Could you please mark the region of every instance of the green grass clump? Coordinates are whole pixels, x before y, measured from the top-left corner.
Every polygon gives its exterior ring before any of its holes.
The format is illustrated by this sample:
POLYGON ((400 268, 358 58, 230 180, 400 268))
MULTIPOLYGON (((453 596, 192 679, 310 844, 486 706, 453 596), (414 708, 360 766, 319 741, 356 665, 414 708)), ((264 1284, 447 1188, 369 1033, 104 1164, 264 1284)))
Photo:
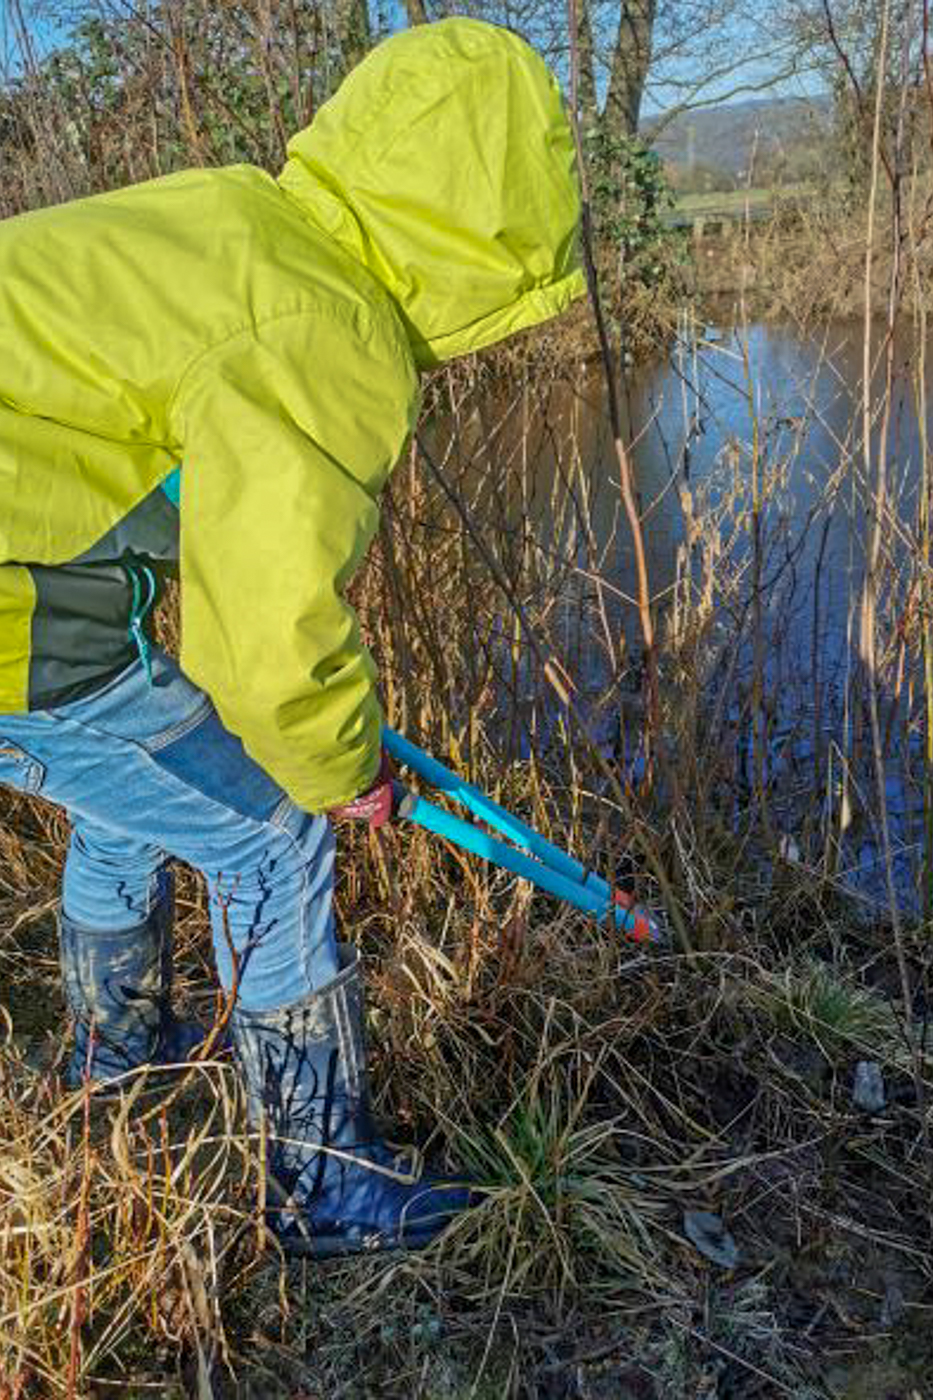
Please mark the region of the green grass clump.
POLYGON ((851 975, 816 959, 810 959, 768 976, 751 990, 751 996, 761 1011, 772 1017, 779 1028, 812 1041, 822 1050, 827 1059, 855 1051, 878 1055, 886 1059, 901 1058, 905 1040, 896 1011, 888 1000, 876 992, 857 985, 851 975))

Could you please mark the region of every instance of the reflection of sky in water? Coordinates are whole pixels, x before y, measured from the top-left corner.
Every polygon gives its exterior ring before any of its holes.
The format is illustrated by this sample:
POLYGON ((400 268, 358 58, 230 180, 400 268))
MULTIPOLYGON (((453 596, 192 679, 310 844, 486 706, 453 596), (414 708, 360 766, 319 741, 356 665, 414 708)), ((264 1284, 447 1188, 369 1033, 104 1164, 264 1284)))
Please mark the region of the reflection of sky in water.
MULTIPOLYGON (((638 371, 623 394, 641 504, 650 581, 662 626, 685 536, 681 489, 689 490, 697 513, 720 510, 731 499, 731 519, 751 510, 752 446, 757 418, 759 473, 769 481, 761 513, 765 585, 766 685, 773 708, 770 764, 800 787, 813 782, 815 745, 825 752, 828 735, 841 740, 846 682, 857 645, 859 597, 864 569, 866 472, 859 388, 863 371, 861 327, 853 324, 820 340, 803 338, 786 329, 756 326, 748 332, 746 359, 739 339, 729 336, 675 350, 664 362, 638 371), (820 735, 814 733, 815 681, 820 686, 820 735)), ((597 549, 608 547, 601 573, 632 599, 637 589, 628 527, 622 516, 617 466, 598 372, 548 409, 561 428, 542 427, 533 511, 556 552, 573 553, 584 569, 592 552, 572 529, 573 512, 562 521, 554 517, 549 488, 562 457, 560 434, 572 419, 582 469, 573 489, 588 496, 597 549)), ((907 533, 915 530, 920 449, 909 366, 902 354, 887 453, 888 491, 907 533)), ((561 641, 578 678, 597 691, 608 676, 604 647, 599 646, 592 587, 582 576, 570 588, 561 641)), ((891 765, 887 803, 896 841, 909 846, 920 799, 907 793, 900 762, 891 765)), ((735 601, 747 605, 751 592, 751 528, 747 514, 717 564, 723 578, 745 568, 735 601)), ((870 837, 850 853, 872 895, 881 894, 876 848, 870 837)), ((609 615, 636 649, 639 636, 636 610, 610 598, 609 615)), ((751 772, 748 725, 736 728, 740 771, 751 772)), ((913 883, 908 867, 919 862, 917 846, 901 863, 901 884, 913 883)), ((723 619, 724 655, 732 646, 738 619, 723 619)), ((749 673, 751 649, 746 639, 737 679, 749 673)), ((872 386, 874 402, 880 402, 881 375, 872 386)), ((877 423, 871 437, 872 458, 878 450, 877 423)), ((902 592, 889 599, 895 609, 904 606, 902 592)), ((721 534, 729 537, 728 513, 721 534)))
MULTIPOLYGON (((761 510, 765 548, 767 681, 775 706, 771 762, 802 777, 814 769, 814 680, 821 686, 821 747, 829 733, 841 737, 846 678, 853 661, 848 635, 857 648, 858 602, 863 581, 866 544, 865 494, 867 482, 860 387, 863 379, 862 327, 853 325, 820 340, 806 340, 783 328, 751 327, 743 356, 741 339, 728 336, 694 353, 686 346, 634 385, 630 397, 631 422, 652 424, 635 451, 636 470, 645 508, 668 492, 670 504, 659 508, 653 588, 666 585, 682 529, 680 510, 668 484, 678 474, 697 496, 707 487, 712 507, 738 482, 750 507, 754 421, 756 417, 761 474, 773 474, 774 487, 761 510)), ((911 532, 916 525, 920 445, 910 366, 901 354, 886 456, 889 495, 900 522, 911 532)), ((919 861, 919 797, 907 791, 900 759, 888 768, 887 803, 895 840, 906 849, 899 863, 900 884, 907 893, 919 861)), ((852 844, 853 875, 866 892, 881 895, 881 873, 875 841, 869 836, 852 844)), ((750 559, 751 535, 746 529, 729 555, 733 568, 750 559)), ((879 449, 879 424, 874 424, 869 437, 872 463, 879 449)), ((880 405, 883 380, 880 370, 873 380, 872 400, 880 405)), ((904 606, 903 581, 891 603, 904 606)), ((631 559, 623 554, 621 569, 630 577, 631 559)), ((881 697, 885 711, 893 704, 891 694, 881 697)), ((894 554, 903 563, 904 544, 894 554)), ((742 658, 750 664, 750 645, 742 658)))
MULTIPOLYGON (((804 614, 807 635, 791 638, 798 654, 809 644, 811 592, 821 545, 820 613, 832 639, 844 640, 849 603, 862 578, 864 526, 861 498, 865 474, 859 405, 849 386, 860 383, 862 363, 857 328, 838 332, 829 343, 808 342, 783 329, 752 327, 747 338, 748 378, 738 340, 729 337, 692 355, 687 348, 634 384, 630 402, 633 422, 651 424, 635 452, 638 481, 646 508, 667 490, 671 501, 647 529, 658 537, 652 550, 661 587, 670 582, 675 547, 681 538, 681 516, 676 496, 668 489, 672 474, 679 474, 695 492, 708 486, 712 506, 719 504, 724 492, 739 486, 750 508, 753 431, 752 402, 758 425, 760 471, 776 478, 762 510, 763 532, 768 545, 765 578, 780 573, 778 594, 804 614), (696 428, 687 439, 685 421, 696 428)), ((891 493, 899 498, 901 519, 914 520, 919 447, 912 405, 901 394, 889 440, 888 467, 891 493)), ((744 530, 731 559, 738 564, 750 550, 750 533, 744 530)), ((631 569, 629 549, 620 561, 624 573, 631 569)))

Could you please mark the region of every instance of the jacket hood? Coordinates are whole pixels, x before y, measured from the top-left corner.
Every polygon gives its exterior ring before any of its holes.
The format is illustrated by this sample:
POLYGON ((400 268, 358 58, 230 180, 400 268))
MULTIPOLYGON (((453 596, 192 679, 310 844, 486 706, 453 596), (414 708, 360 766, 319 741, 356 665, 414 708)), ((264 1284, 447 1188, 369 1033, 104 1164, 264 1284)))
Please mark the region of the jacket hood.
POLYGON ((280 185, 301 204, 312 220, 366 266, 392 295, 405 322, 416 362, 423 368, 486 346, 558 314, 586 289, 576 250, 579 202, 572 134, 555 80, 533 50, 513 33, 479 21, 457 18, 406 30, 380 44, 346 78, 336 94, 290 142, 280 185))

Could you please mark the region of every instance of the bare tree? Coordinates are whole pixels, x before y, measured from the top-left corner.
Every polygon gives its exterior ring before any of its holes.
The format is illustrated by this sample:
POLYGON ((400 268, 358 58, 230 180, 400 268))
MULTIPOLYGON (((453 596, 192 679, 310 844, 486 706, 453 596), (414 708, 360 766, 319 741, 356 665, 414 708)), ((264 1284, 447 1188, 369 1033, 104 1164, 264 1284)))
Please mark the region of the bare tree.
MULTIPOLYGON (((784 0, 784 22, 800 48, 801 62, 821 74, 826 88, 833 94, 835 135, 850 190, 861 198, 870 177, 872 143, 877 135, 883 170, 893 179, 892 164, 901 98, 905 91, 921 92, 925 83, 923 60, 923 6, 908 0, 882 6, 875 0, 784 0), (876 133, 876 106, 880 115, 876 133)), ((908 159, 917 102, 908 101, 906 122, 899 146, 899 158, 908 159)))
MULTIPOLYGON (((647 101, 656 111, 667 108, 671 113, 766 90, 794 73, 802 52, 779 22, 775 0, 675 0, 577 0, 578 95, 584 121, 600 120, 614 136, 635 136, 647 101)), ((525 36, 566 76, 569 59, 568 15, 564 0, 413 0, 433 19, 457 9, 510 25, 525 36)))

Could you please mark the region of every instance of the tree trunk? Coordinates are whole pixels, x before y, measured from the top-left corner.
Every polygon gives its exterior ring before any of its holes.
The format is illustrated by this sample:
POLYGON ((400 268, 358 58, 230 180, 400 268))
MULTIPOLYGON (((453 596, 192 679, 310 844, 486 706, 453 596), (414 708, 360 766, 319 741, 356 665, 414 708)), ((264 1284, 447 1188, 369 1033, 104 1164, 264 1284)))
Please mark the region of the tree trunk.
POLYGON ((337 0, 336 9, 336 22, 341 54, 343 59, 344 71, 348 71, 363 58, 371 46, 371 33, 367 0, 337 0))
POLYGON ((598 117, 594 63, 593 40, 590 10, 590 0, 577 0, 577 39, 579 116, 582 130, 586 131, 598 117))
POLYGON ((657 8, 657 0, 623 0, 604 113, 604 121, 609 132, 634 136, 637 132, 642 98, 651 58, 653 29, 657 8))
POLYGON ((428 22, 428 17, 425 7, 424 0, 405 0, 405 8, 407 15, 409 26, 413 26, 426 23, 428 22))

